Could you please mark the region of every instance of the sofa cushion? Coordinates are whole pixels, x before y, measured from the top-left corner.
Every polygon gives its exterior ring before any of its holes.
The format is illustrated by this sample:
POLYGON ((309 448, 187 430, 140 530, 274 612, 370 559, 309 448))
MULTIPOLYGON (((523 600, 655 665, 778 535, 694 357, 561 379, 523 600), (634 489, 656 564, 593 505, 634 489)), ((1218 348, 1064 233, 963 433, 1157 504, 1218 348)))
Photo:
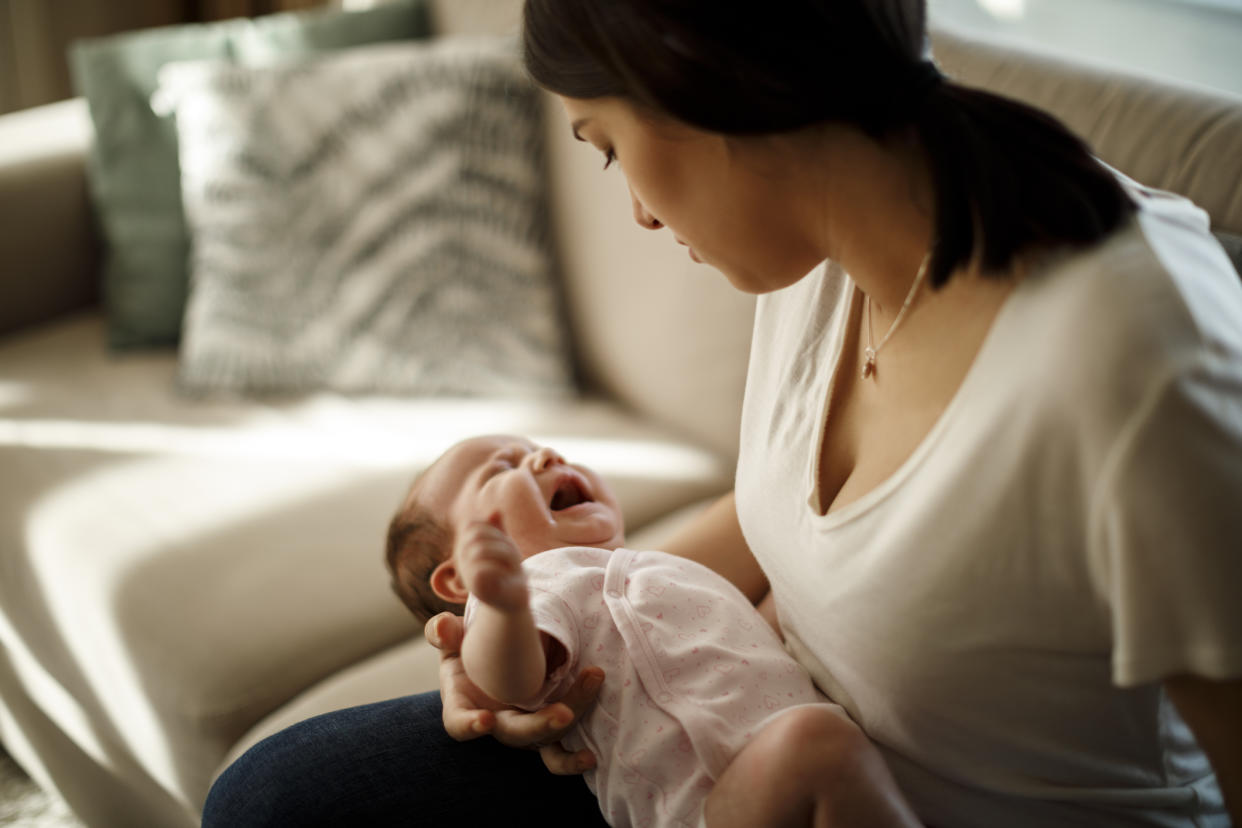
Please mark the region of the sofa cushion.
POLYGON ((231 401, 188 402, 174 391, 175 355, 143 352, 107 356, 97 345, 104 321, 88 315, 0 343, 0 642, 17 675, 2 688, 6 704, 37 688, 59 688, 39 701, 44 713, 113 766, 144 769, 117 777, 116 785, 152 787, 194 810, 201 802, 213 772, 237 737, 302 689, 420 630, 390 592, 381 558, 385 526, 415 473, 457 439, 487 431, 525 433, 597 468, 613 482, 631 527, 731 486, 728 464, 601 400, 493 402, 457 399, 350 398, 324 393, 260 404, 231 401))
POLYGON ((104 277, 104 299, 109 312, 109 340, 116 348, 174 343, 178 339, 185 296, 188 241, 182 217, 175 132, 171 120, 156 115, 148 104, 156 86, 158 68, 169 61, 214 57, 257 65, 279 58, 381 41, 425 36, 431 29, 426 0, 397 0, 360 12, 323 11, 279 14, 253 19, 160 28, 78 42, 69 51, 75 87, 88 99, 97 137, 89 170, 93 197, 107 247, 104 277))
POLYGON ((192 237, 191 285, 181 347, 181 384, 189 390, 293 391, 324 387, 341 391, 506 396, 569 394, 575 389, 548 237, 538 94, 521 69, 512 38, 457 37, 417 43, 363 47, 316 59, 257 68, 210 62, 165 66, 157 99, 176 107, 186 220, 192 237))

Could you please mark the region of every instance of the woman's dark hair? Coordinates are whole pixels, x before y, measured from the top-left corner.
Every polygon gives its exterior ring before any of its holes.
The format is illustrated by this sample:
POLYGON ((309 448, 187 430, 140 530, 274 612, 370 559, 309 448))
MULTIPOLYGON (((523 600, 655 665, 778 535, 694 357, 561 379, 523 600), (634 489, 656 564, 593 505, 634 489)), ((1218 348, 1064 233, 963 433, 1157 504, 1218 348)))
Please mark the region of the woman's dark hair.
POLYGON ((923 55, 926 38, 924 0, 768 0, 762 4, 710 2, 706 0, 525 0, 524 54, 527 70, 536 82, 555 93, 574 98, 620 97, 703 130, 730 135, 776 134, 822 123, 852 123, 877 140, 909 131, 928 158, 935 196, 933 249, 928 278, 937 287, 977 254, 984 273, 1005 273, 1018 254, 1037 244, 1090 244, 1110 233, 1135 209, 1115 178, 1093 158, 1088 147, 1052 116, 1016 101, 949 81, 923 55))

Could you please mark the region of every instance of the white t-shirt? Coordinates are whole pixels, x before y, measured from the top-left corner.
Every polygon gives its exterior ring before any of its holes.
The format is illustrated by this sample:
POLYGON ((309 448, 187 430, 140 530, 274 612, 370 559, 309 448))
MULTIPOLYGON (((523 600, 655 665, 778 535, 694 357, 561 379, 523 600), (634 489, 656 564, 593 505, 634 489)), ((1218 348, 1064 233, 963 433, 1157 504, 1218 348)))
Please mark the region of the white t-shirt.
POLYGON ((881 748, 904 791, 927 824, 943 826, 1227 825, 1219 791, 1209 765, 1159 684, 1160 678, 1183 672, 1218 678, 1242 676, 1242 286, 1199 210, 1185 200, 1125 182, 1140 201, 1140 214, 1103 245, 1047 263, 1011 292, 958 392, 921 444, 893 475, 859 500, 818 515, 814 471, 830 380, 841 349, 854 286, 838 266, 827 264, 796 284, 759 300, 744 410, 737 484, 738 511, 745 537, 770 579, 789 649, 881 748))

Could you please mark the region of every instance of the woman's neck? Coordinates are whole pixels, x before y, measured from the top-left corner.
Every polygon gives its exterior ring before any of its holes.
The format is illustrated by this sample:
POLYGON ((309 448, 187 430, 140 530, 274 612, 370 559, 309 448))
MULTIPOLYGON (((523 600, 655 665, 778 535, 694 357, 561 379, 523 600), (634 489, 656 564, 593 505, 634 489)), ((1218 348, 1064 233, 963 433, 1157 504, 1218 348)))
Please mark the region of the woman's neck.
MULTIPOLYGON (((809 168, 821 171, 818 180, 804 179, 812 191, 802 203, 809 205, 803 220, 809 232, 818 232, 818 250, 841 265, 871 302, 872 321, 877 332, 887 330, 909 294, 920 267, 928 253, 934 232, 930 177, 917 149, 897 142, 879 143, 852 129, 827 129, 815 149, 820 155, 809 168)), ((925 285, 914 299, 915 306, 930 292, 925 285)))

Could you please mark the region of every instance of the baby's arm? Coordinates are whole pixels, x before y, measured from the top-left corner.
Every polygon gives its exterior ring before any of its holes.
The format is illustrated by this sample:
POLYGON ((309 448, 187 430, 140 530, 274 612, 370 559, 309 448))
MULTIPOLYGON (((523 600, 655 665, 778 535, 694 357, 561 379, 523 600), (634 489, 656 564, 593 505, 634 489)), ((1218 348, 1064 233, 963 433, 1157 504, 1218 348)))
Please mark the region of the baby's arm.
POLYGON ((544 636, 537 630, 529 606, 529 597, 518 549, 501 529, 486 523, 474 523, 466 529, 459 540, 458 553, 460 573, 466 587, 479 602, 462 645, 462 661, 467 676, 487 695, 504 704, 518 705, 533 699, 543 686, 548 670, 544 636))

